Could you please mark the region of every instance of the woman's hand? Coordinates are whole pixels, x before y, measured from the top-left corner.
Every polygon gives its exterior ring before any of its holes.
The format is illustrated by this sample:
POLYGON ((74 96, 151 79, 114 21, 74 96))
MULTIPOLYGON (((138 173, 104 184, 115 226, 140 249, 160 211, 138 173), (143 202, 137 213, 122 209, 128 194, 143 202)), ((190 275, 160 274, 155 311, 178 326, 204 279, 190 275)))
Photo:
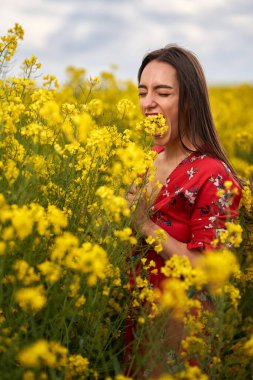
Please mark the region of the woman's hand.
MULTIPOLYGON (((149 209, 147 202, 143 194, 138 193, 136 189, 132 188, 127 195, 126 199, 127 199, 129 207, 132 209, 131 216, 131 220, 134 228, 136 232, 139 232, 146 237, 150 236, 155 239, 157 237, 156 233, 161 227, 154 223, 150 218, 148 213, 149 209), (135 206, 135 209, 132 207, 135 206)), ((161 242, 163 250, 159 252, 160 256, 165 260, 169 260, 171 256, 175 254, 181 257, 185 256, 191 261, 192 266, 196 266, 196 260, 202 254, 200 250, 196 249, 189 250, 186 243, 180 242, 168 234, 170 233, 166 233, 167 239, 161 242)))

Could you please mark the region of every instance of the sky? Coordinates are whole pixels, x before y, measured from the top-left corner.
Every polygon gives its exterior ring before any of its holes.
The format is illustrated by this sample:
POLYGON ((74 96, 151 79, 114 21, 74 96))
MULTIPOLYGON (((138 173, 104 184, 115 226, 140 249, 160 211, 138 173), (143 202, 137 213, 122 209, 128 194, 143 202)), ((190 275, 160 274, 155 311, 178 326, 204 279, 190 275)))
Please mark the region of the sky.
POLYGON ((111 65, 118 65, 116 74, 119 79, 130 79, 136 82, 137 72, 143 57, 149 51, 163 47, 170 43, 176 43, 194 52, 198 57, 204 69, 209 84, 233 84, 249 82, 253 84, 253 0, 247 0, 63 0, 1 0, 0 11, 0 35, 4 35, 17 22, 25 29, 24 41, 20 43, 11 72, 14 76, 20 71, 19 67, 22 61, 34 54, 42 64, 41 75, 51 74, 56 76, 60 82, 64 82, 66 67, 70 65, 87 70, 87 76, 96 76, 102 71, 111 71, 111 65))

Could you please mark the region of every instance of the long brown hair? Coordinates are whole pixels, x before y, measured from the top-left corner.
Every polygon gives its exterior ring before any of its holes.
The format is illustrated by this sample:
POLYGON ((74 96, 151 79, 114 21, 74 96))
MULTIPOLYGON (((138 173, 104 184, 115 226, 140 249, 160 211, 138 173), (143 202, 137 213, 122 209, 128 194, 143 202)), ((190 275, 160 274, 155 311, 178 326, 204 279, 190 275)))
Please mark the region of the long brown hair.
POLYGON ((144 57, 138 72, 138 82, 140 82, 141 75, 147 64, 154 60, 167 63, 175 68, 177 73, 177 77, 179 84, 179 102, 178 106, 179 112, 178 120, 179 138, 182 145, 185 150, 191 152, 192 150, 183 143, 183 136, 186 135, 189 140, 197 151, 208 154, 223 161, 228 167, 242 187, 243 181, 239 178, 226 155, 224 150, 221 145, 215 128, 211 110, 206 80, 203 70, 199 61, 195 55, 190 51, 177 45, 172 45, 168 45, 164 48, 153 51, 149 53, 144 57), (186 127, 182 120, 183 114, 186 121, 186 127))

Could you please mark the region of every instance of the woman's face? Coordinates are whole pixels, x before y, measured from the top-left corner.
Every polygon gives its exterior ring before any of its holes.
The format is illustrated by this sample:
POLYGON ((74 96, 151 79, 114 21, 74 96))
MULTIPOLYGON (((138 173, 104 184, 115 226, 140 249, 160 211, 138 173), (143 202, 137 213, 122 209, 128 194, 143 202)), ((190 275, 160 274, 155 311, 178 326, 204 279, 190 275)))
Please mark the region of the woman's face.
POLYGON ((166 122, 169 127, 168 131, 162 136, 154 136, 154 143, 158 145, 165 145, 169 143, 174 143, 178 142, 178 114, 179 92, 179 85, 175 68, 167 63, 154 60, 145 66, 141 76, 139 86, 140 106, 142 111, 145 116, 160 114, 162 114, 166 120, 166 122))

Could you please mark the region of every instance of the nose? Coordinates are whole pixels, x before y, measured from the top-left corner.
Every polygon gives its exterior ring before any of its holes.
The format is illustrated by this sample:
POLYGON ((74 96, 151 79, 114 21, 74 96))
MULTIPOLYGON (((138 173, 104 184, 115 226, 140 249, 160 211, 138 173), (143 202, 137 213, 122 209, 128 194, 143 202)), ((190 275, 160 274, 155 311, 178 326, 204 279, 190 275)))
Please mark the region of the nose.
POLYGON ((149 111, 154 109, 157 105, 157 104, 153 95, 151 94, 145 94, 147 95, 143 98, 141 100, 142 110, 143 108, 144 113, 149 112, 149 111))

